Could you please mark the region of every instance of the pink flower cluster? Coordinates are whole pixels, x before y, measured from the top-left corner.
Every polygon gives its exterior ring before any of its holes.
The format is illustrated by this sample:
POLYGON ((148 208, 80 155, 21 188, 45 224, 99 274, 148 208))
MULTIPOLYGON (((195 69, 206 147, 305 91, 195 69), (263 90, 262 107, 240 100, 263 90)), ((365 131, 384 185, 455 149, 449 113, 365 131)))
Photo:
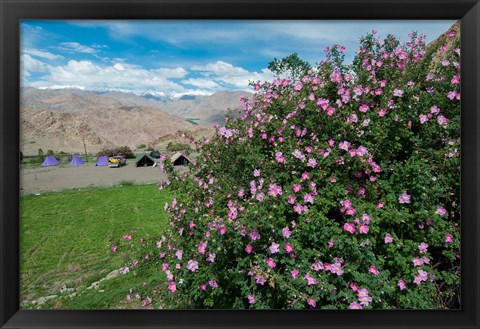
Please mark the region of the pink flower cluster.
MULTIPOLYGON (((387 51, 377 38, 370 39, 379 50, 359 49, 359 70, 369 78, 361 80, 355 71, 347 72, 337 66, 334 57, 343 49, 337 45, 327 50, 327 66, 319 65, 297 80, 276 79, 271 83, 254 82, 255 94, 251 100, 243 99, 244 110, 239 119, 229 118, 225 127, 217 127, 217 134, 211 142, 197 143, 203 162, 211 166, 197 167, 185 176, 172 175, 168 183, 175 187, 188 176, 193 181, 192 199, 184 202, 175 199, 165 209, 170 217, 170 238, 157 242, 167 281, 167 294, 186 291, 193 280, 198 293, 217 288, 219 284, 210 275, 216 271, 233 271, 226 268, 232 247, 240 252, 234 257, 245 258, 245 269, 234 268, 235 275, 248 275, 238 297, 248 306, 255 308, 265 305, 263 298, 272 294, 282 285, 294 292, 306 288, 308 292, 297 295, 306 308, 323 304, 327 293, 340 305, 354 309, 368 308, 373 303, 382 305, 396 284, 400 291, 406 290, 411 271, 416 273, 413 282, 418 285, 432 277, 427 271, 435 260, 438 239, 443 239, 449 249, 454 249, 458 238, 454 230, 443 231, 455 215, 455 207, 442 199, 433 200, 420 224, 410 217, 424 202, 415 188, 406 184, 390 185, 391 167, 389 162, 398 150, 386 149, 394 141, 375 139, 378 128, 384 125, 402 133, 401 140, 419 131, 423 133, 433 128, 443 136, 439 144, 452 146, 441 153, 444 161, 454 161, 460 147, 460 141, 451 136, 457 121, 452 114, 459 98, 460 73, 453 73, 448 77, 439 76, 438 72, 459 70, 455 59, 445 60, 422 81, 410 81, 409 71, 425 54, 425 37, 412 36, 411 42, 387 51), (414 231, 418 252, 411 256, 404 239, 413 239, 398 228, 409 225, 414 231), (341 288, 352 277, 368 285, 361 289, 355 282, 350 285, 356 297, 353 302, 341 288), (226 174, 223 169, 245 159, 253 159, 248 169, 226 174), (408 260, 408 268, 404 272, 400 265, 391 265, 397 253, 408 260), (349 263, 355 253, 364 254, 368 260, 360 264, 349 263), (223 150, 234 151, 227 167, 221 155, 223 150), (433 93, 438 93, 438 105, 424 106, 433 93), (383 69, 399 73, 399 80, 383 73, 383 69), (442 81, 450 86, 440 93, 436 90, 442 81), (440 231, 440 238, 429 239, 428 234, 440 231), (309 234, 315 235, 315 243, 307 244, 309 234), (429 249, 427 242, 435 245, 435 252, 429 249), (453 106, 444 106, 449 98, 453 106), (389 188, 394 190, 393 203, 389 188), (315 116, 307 123, 310 113, 315 116)), ((131 236, 125 234, 124 239, 131 240, 131 236)))

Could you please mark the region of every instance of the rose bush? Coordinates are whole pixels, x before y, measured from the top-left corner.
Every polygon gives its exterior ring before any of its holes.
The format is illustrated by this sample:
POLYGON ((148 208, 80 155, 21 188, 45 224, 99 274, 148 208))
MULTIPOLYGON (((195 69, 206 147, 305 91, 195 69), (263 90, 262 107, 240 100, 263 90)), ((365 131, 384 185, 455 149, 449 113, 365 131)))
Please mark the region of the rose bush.
POLYGON ((459 307, 460 141, 460 63, 459 36, 454 33, 435 46, 426 47, 424 36, 412 33, 408 42, 402 44, 391 35, 381 42, 373 33, 362 38, 352 65, 344 65, 344 48, 336 45, 326 51, 328 57, 297 81, 277 79, 270 83, 254 83, 255 95, 245 100, 241 118, 227 120, 225 127, 217 127, 215 137, 202 143, 193 141, 201 153, 189 174, 178 175, 168 160, 161 166, 170 176, 158 186, 171 189, 176 198, 164 207, 171 217, 169 230, 156 241, 143 241, 139 260, 125 267, 124 272, 136 272, 140 277, 144 268, 157 269, 158 274, 142 287, 139 293, 146 306, 166 308, 343 309, 419 309, 459 307))

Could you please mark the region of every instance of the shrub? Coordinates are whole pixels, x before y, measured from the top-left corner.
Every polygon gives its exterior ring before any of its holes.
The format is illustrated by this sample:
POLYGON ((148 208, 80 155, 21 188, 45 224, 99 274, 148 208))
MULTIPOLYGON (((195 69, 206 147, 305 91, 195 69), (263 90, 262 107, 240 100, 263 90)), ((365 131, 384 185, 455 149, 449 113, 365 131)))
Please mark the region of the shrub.
POLYGON ((198 122, 196 122, 200 119, 188 118, 184 120, 194 125, 198 125, 198 122))
POLYGON ((135 156, 130 148, 126 146, 121 146, 123 147, 111 148, 105 148, 96 155, 98 156, 105 155, 110 157, 118 155, 120 155, 126 158, 135 158, 135 156))
POLYGON ((119 182, 118 185, 121 186, 134 186, 135 184, 136 183, 132 180, 123 180, 119 182))
POLYGON ((218 128, 212 140, 197 144, 200 154, 191 174, 178 174, 167 160, 162 166, 170 175, 159 187, 169 186, 176 196, 165 208, 170 215, 170 229, 157 241, 144 241, 141 246, 141 258, 124 268, 142 277, 143 268, 154 266, 161 275, 157 281, 143 289, 144 305, 167 308, 221 308, 292 309, 311 308, 334 309, 421 309, 458 307, 460 222, 460 163, 459 38, 452 33, 447 43, 426 49, 424 36, 413 34, 407 43, 401 45, 392 35, 382 42, 370 34, 361 39, 361 46, 351 66, 343 64, 343 47, 335 45, 327 52, 327 59, 297 81, 275 79, 272 83, 254 84, 255 94, 251 100, 244 100, 244 112, 241 118, 228 120, 225 127, 218 128))
POLYGON ((167 151, 173 152, 180 151, 185 151, 190 149, 190 147, 188 144, 184 143, 177 143, 169 142, 169 143, 167 146, 167 151))

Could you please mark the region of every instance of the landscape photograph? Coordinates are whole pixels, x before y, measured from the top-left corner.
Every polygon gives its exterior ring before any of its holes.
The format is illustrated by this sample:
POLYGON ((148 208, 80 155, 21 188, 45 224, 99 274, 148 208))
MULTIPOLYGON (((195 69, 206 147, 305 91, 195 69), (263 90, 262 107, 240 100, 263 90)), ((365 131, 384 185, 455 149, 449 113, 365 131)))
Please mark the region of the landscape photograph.
POLYGON ((20 20, 20 309, 65 310, 142 309, 150 310, 203 309, 324 310, 460 310, 461 260, 460 158, 461 154, 460 23, 454 20, 287 20, 20 20))

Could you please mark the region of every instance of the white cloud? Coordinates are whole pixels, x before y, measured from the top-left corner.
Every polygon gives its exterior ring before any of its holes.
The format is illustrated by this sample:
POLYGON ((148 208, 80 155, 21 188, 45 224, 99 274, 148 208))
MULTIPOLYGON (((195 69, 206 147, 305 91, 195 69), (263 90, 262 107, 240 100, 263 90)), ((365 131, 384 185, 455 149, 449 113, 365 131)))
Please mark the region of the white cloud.
POLYGON ((238 66, 222 61, 218 61, 202 65, 195 65, 188 70, 182 67, 172 68, 159 68, 147 69, 139 65, 127 63, 126 61, 112 60, 107 64, 100 62, 94 62, 90 60, 69 60, 66 64, 54 66, 46 64, 33 58, 25 53, 22 58, 22 71, 25 77, 31 76, 31 72, 47 72, 46 74, 27 83, 30 86, 38 88, 50 88, 57 89, 74 87, 80 89, 97 91, 120 90, 138 93, 147 90, 164 94, 168 96, 179 97, 186 95, 208 95, 221 90, 242 90, 249 89, 248 85, 249 81, 268 81, 274 78, 273 73, 266 69, 256 72, 252 72, 238 66), (179 82, 171 81, 173 79, 183 79, 179 82))
POLYGON ((37 88, 44 87, 50 88, 52 86, 84 86, 86 90, 110 90, 114 89, 135 90, 151 90, 163 92, 170 94, 176 92, 185 92, 185 88, 180 85, 170 81, 156 70, 149 70, 137 65, 117 62, 111 65, 101 66, 88 60, 83 60, 79 61, 71 60, 66 65, 58 66, 51 66, 48 74, 36 81, 31 83, 30 85, 37 88))
POLYGON ((60 47, 57 47, 57 49, 63 51, 72 53, 76 52, 81 53, 94 54, 100 51, 97 48, 98 48, 98 44, 93 46, 97 46, 96 48, 94 48, 87 46, 81 44, 77 42, 62 42, 61 44, 60 42, 60 47))
POLYGON ((63 56, 56 54, 51 53, 46 51, 32 48, 27 48, 22 50, 22 53, 28 54, 32 56, 44 58, 51 60, 62 58, 63 56))
POLYGON ((21 75, 22 77, 26 77, 31 76, 31 72, 43 72, 47 70, 47 65, 44 63, 38 60, 31 57, 30 55, 26 54, 22 54, 20 58, 20 69, 21 75))
POLYGON ((177 21, 144 21, 140 22, 134 21, 99 21, 98 24, 89 24, 91 25, 82 24, 83 27, 96 27, 100 26, 108 29, 109 34, 111 38, 125 42, 130 42, 130 38, 139 37, 155 41, 164 41, 179 47, 191 45, 193 43, 203 42, 214 43, 231 43, 237 40, 245 40, 257 34, 255 28, 249 29, 239 29, 237 25, 232 25, 221 22, 206 21, 199 25, 198 22, 177 21))
POLYGON ((166 78, 181 78, 185 77, 188 73, 184 68, 181 67, 173 69, 168 68, 164 68, 154 69, 152 71, 157 73, 166 78))
POLYGON ((85 86, 71 85, 52 85, 48 87, 40 87, 37 89, 52 89, 56 90, 61 89, 73 89, 84 90, 86 89, 85 86))
POLYGON ((216 61, 218 62, 208 64, 204 66, 195 65, 190 68, 195 71, 202 71, 206 73, 212 73, 218 76, 245 75, 248 71, 240 67, 235 67, 231 64, 221 61, 216 61))
POLYGON ((232 64, 221 61, 201 66, 196 65, 191 68, 194 71, 199 71, 199 73, 207 77, 211 80, 223 86, 227 85, 243 89, 247 87, 250 81, 271 81, 274 77, 273 73, 267 69, 264 69, 260 72, 251 72, 243 68, 233 66, 232 64))
POLYGON ((102 44, 95 44, 97 43, 91 45, 92 48, 100 49, 105 48, 110 48, 106 45, 102 44))
POLYGON ((214 89, 219 87, 219 85, 215 82, 211 80, 207 79, 199 78, 191 78, 187 80, 182 80, 182 83, 195 86, 196 87, 211 89, 214 89))

